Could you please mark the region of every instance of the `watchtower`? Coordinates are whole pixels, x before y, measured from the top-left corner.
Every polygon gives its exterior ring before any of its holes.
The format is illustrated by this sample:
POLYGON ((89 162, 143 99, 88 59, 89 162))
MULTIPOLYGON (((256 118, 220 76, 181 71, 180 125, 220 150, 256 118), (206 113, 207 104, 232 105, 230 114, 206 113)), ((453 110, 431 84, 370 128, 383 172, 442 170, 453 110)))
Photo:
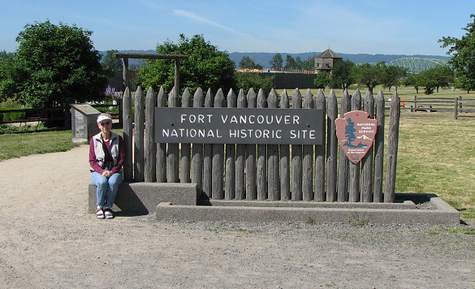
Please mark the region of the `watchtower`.
POLYGON ((333 67, 336 63, 342 59, 342 58, 335 53, 335 52, 330 49, 327 49, 321 53, 318 57, 315 57, 315 72, 317 73, 324 72, 331 73, 333 67))

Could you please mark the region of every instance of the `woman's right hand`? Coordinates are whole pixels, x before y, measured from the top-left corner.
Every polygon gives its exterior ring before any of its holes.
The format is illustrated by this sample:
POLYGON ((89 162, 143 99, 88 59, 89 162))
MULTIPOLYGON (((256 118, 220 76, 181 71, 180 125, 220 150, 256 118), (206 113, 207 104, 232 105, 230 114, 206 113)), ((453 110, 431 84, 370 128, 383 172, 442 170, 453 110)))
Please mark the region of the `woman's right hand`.
POLYGON ((110 177, 111 176, 111 172, 108 170, 104 170, 101 175, 105 177, 110 177))

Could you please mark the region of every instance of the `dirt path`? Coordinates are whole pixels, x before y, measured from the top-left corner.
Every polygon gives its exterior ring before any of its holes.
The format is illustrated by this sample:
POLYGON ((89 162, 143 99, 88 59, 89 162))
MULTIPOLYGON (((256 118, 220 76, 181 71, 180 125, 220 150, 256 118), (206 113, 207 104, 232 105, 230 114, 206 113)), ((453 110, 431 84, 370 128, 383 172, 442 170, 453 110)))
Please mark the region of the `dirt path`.
POLYGON ((0 288, 475 288, 475 236, 448 233, 446 228, 415 226, 354 226, 348 225, 268 224, 170 223, 153 221, 153 216, 133 217, 119 217, 113 220, 98 220, 86 213, 88 181, 87 146, 82 146, 67 152, 30 156, 0 162, 0 288))

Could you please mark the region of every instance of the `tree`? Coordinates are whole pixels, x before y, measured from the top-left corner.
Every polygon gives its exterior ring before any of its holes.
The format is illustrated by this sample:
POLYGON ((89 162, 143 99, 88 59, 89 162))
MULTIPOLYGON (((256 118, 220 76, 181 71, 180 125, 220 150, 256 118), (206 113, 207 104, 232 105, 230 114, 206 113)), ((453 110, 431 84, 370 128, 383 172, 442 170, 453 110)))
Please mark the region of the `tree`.
POLYGON ((403 79, 403 85, 408 86, 412 86, 415 88, 417 95, 419 92, 419 87, 423 86, 423 85, 420 74, 409 74, 408 76, 403 79))
POLYGON ((285 69, 288 70, 293 70, 298 69, 298 65, 295 59, 290 55, 286 55, 286 62, 285 69))
POLYGON ((90 37, 92 33, 76 26, 69 26, 64 24, 54 25, 50 21, 26 25, 24 30, 17 37, 18 48, 16 56, 18 67, 17 75, 24 75, 28 76, 18 80, 17 89, 21 101, 34 107, 57 107, 67 111, 69 103, 100 99, 103 95, 107 81, 99 61, 100 57, 98 51, 94 49, 90 37))
POLYGON ((384 88, 389 88, 389 91, 391 91, 391 87, 394 86, 398 86, 400 81, 406 74, 406 70, 402 67, 390 65, 386 66, 383 62, 380 66, 379 82, 383 85, 384 88))
POLYGON ((257 69, 262 70, 262 66, 258 64, 257 64, 248 56, 244 56, 241 60, 239 64, 239 67, 243 69, 257 69))
POLYGON ((267 94, 273 86, 273 81, 272 77, 266 76, 260 73, 254 73, 240 72, 235 74, 236 80, 236 88, 241 89, 241 88, 245 90, 246 91, 250 88, 252 88, 257 89, 262 88, 267 94))
POLYGON ((270 64, 272 69, 274 70, 278 70, 278 71, 282 70, 283 66, 283 59, 281 54, 279 53, 278 53, 273 56, 271 61, 270 64))
MULTIPOLYGON (((220 51, 213 45, 204 39, 203 35, 195 35, 191 38, 187 38, 181 33, 178 43, 168 42, 158 45, 157 52, 164 54, 183 54, 187 57, 180 62, 180 75, 184 87, 196 88, 197 87, 217 89, 219 88, 228 89, 234 86, 234 74, 235 66, 227 53, 220 51)), ((138 83, 145 87, 151 86, 156 88, 163 84, 169 91, 173 86, 174 80, 174 65, 172 61, 159 59, 161 60, 150 61, 139 70, 138 83)))
POLYGON ((456 81, 457 86, 464 89, 468 92, 475 89, 475 14, 470 15, 471 20, 464 29, 467 32, 459 39, 455 37, 444 37, 438 41, 443 48, 449 48, 447 53, 453 57, 448 61, 455 73, 456 81))
POLYGON ((122 64, 120 59, 114 56, 114 54, 118 52, 117 50, 108 50, 103 56, 101 60, 101 64, 104 70, 109 77, 113 77, 113 76, 118 74, 121 73, 122 69, 122 64))
POLYGON ((454 82, 453 72, 449 65, 440 65, 433 68, 432 67, 433 73, 433 77, 435 78, 436 84, 436 91, 439 92, 439 88, 442 87, 449 87, 450 84, 454 82))
POLYGON ((356 82, 366 86, 372 93, 375 86, 380 83, 380 75, 382 72, 382 68, 383 64, 379 63, 375 65, 367 64, 357 65, 353 67, 352 73, 354 77, 356 82))
POLYGON ((17 75, 19 71, 17 67, 16 55, 13 53, 8 53, 4 51, 0 53, 0 102, 10 97, 14 97, 18 90, 17 84, 20 79, 20 75, 17 75))
POLYGON ((321 73, 317 73, 315 77, 315 84, 316 88, 321 88, 323 89, 330 84, 330 77, 329 73, 325 72, 319 72, 321 73))
POLYGON ((342 60, 336 62, 333 67, 331 74, 330 86, 333 88, 340 88, 347 89, 354 81, 354 75, 352 74, 352 70, 354 66, 354 63, 349 60, 342 60))

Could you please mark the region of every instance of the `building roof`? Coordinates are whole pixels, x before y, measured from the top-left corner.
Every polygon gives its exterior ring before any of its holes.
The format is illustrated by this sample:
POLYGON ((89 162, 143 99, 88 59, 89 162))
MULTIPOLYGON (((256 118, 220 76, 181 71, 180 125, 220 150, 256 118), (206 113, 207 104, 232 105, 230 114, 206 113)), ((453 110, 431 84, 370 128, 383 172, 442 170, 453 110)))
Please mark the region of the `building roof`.
POLYGON ((337 58, 341 58, 340 56, 335 53, 335 52, 330 49, 327 49, 321 53, 318 57, 319 58, 331 58, 335 59, 337 58))

